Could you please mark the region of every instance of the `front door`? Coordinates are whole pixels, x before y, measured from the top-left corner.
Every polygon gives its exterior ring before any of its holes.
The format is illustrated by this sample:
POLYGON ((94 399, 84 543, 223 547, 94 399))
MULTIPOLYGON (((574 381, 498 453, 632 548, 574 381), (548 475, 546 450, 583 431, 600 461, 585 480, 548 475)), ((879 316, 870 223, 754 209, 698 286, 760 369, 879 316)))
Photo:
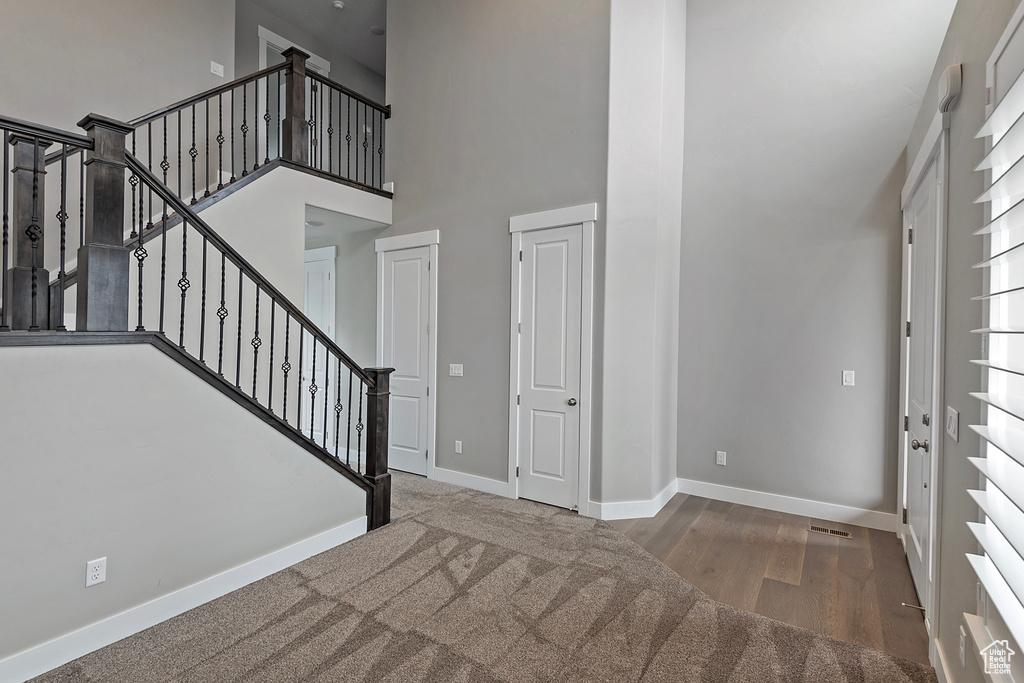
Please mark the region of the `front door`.
POLYGON ((582 256, 582 225, 523 232, 520 283, 520 351, 518 429, 519 496, 566 508, 576 508, 578 501, 580 415, 578 405, 581 369, 582 256))
POLYGON ((421 475, 427 475, 428 445, 429 350, 430 290, 430 246, 383 252, 382 366, 395 368, 390 380, 389 467, 421 475))
POLYGON ((937 185, 938 164, 934 158, 908 204, 908 227, 913 230, 909 253, 910 279, 907 397, 906 491, 908 540, 906 547, 910 568, 922 605, 929 605, 931 585, 930 548, 931 541, 932 459, 936 439, 942 436, 934 427, 937 417, 933 414, 936 277, 936 250, 938 226, 937 185))

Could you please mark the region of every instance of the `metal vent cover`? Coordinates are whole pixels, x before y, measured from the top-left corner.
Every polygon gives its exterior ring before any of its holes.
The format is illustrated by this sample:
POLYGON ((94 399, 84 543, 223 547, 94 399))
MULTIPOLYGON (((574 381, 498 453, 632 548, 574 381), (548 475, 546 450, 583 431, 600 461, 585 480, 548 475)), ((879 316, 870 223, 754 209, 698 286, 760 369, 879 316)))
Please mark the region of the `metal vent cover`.
POLYGON ((850 533, 846 531, 815 525, 809 525, 809 531, 842 538, 850 538, 850 533))

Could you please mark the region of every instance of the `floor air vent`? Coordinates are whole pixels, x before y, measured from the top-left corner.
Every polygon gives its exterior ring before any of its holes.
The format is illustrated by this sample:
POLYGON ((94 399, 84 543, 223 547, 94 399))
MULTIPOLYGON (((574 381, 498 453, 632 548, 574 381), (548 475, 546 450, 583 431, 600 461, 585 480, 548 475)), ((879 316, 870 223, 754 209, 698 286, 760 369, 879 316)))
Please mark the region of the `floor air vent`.
POLYGON ((844 538, 850 538, 850 532, 814 525, 810 525, 809 530, 813 532, 844 538))

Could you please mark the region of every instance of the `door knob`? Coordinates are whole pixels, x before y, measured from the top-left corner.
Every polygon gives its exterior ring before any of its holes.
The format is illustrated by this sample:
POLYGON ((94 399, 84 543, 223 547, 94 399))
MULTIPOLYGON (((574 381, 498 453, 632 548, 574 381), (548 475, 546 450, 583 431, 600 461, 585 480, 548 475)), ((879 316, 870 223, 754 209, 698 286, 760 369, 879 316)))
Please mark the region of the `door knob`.
POLYGON ((567 402, 569 406, 576 406, 577 404, 577 399, 575 398, 570 398, 567 402))
POLYGON ((911 444, 912 450, 917 450, 923 448, 927 453, 929 450, 929 443, 927 439, 921 442, 916 439, 914 439, 911 444))

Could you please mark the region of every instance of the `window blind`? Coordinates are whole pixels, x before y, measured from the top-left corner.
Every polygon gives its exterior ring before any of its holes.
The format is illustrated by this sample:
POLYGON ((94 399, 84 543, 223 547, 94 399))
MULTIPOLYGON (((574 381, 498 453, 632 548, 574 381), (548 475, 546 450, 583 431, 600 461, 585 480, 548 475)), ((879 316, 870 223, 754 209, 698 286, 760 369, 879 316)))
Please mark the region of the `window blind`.
POLYGON ((992 112, 976 137, 990 139, 989 151, 975 170, 986 174, 985 190, 975 202, 988 205, 990 220, 973 234, 988 237, 987 258, 973 267, 984 270, 984 292, 973 298, 983 304, 987 326, 974 332, 988 336, 988 358, 972 361, 981 368, 984 391, 970 394, 983 403, 981 424, 969 426, 982 440, 981 457, 968 459, 980 474, 978 489, 967 491, 979 508, 981 522, 967 523, 983 552, 966 556, 987 593, 990 607, 995 607, 1016 643, 1024 643, 1024 77, 1018 78, 992 112))

